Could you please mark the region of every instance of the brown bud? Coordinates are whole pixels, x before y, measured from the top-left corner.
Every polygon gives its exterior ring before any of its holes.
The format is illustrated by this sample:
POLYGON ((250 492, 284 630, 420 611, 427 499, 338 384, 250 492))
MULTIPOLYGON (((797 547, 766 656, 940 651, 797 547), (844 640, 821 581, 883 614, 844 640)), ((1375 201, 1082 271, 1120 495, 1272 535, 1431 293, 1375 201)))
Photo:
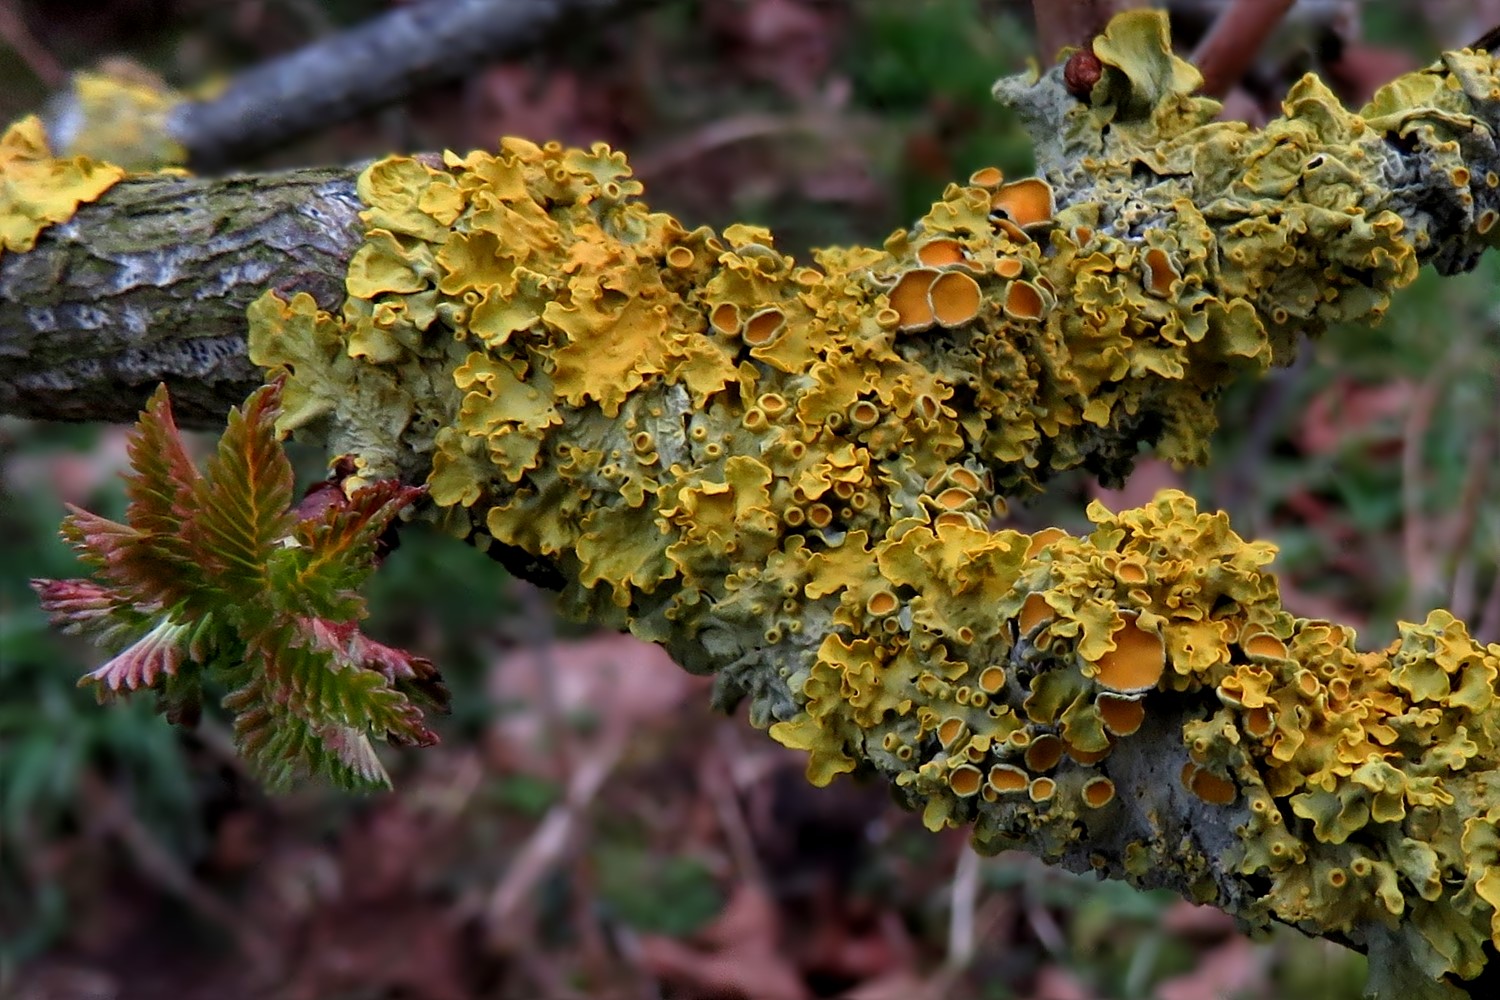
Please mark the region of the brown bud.
POLYGON ((1069 93, 1080 100, 1087 100, 1094 86, 1099 80, 1102 74, 1102 63, 1089 49, 1081 49, 1070 56, 1064 67, 1064 84, 1069 93))

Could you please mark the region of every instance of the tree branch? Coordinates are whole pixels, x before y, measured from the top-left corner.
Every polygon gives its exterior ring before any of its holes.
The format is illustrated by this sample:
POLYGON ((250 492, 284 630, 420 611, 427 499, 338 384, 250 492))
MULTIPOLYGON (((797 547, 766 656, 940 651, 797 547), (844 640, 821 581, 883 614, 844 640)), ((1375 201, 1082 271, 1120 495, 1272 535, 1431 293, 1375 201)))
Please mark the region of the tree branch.
POLYGON ((334 168, 215 180, 149 176, 120 183, 96 204, 83 205, 72 221, 44 230, 31 252, 0 255, 0 412, 45 419, 131 421, 157 383, 168 382, 180 418, 188 425, 222 425, 226 411, 264 379, 245 354, 245 309, 266 287, 309 292, 324 308, 335 308, 345 296, 341 276, 363 235, 352 170, 334 168))
POLYGON ((1240 81, 1285 14, 1294 4, 1296 0, 1233 0, 1229 7, 1220 14, 1193 54, 1192 61, 1204 78, 1202 93, 1215 98, 1222 98, 1240 81))
MULTIPOLYGON (((336 33, 236 76, 223 93, 204 101, 182 101, 165 113, 165 135, 186 154, 186 161, 199 170, 219 170, 303 135, 393 103, 422 88, 460 77, 482 64, 525 55, 564 32, 571 35, 594 26, 605 14, 614 17, 646 5, 649 0, 427 0, 400 7, 347 31, 336 33)), ((122 112, 116 105, 102 104, 93 112, 86 94, 77 91, 65 96, 48 118, 55 148, 88 150, 75 144, 111 123, 94 119, 122 112)))
MULTIPOLYGON (((1009 183, 983 170, 882 247, 823 251, 803 267, 754 226, 691 230, 644 207, 623 156, 506 140, 498 154, 381 160, 357 179, 365 238, 347 259, 342 306, 291 289, 309 273, 270 253, 260 282, 294 281, 250 305, 250 358, 287 378, 282 425, 354 457, 348 489, 376 477, 426 481, 435 517, 481 546, 520 549, 561 573, 565 609, 661 643, 689 670, 716 673, 715 703, 749 702, 751 719, 809 755, 809 777, 821 784, 850 769, 882 772, 933 826, 971 822, 984 849, 1018 846, 1071 867, 1173 888, 1260 924, 1276 919, 1369 950, 1379 994, 1453 995, 1444 978, 1479 976, 1500 934, 1499 646, 1479 646, 1443 611, 1381 653, 1358 653, 1348 629, 1293 618, 1280 606, 1266 546, 1248 544, 1179 494, 1117 516, 1095 507, 1090 536, 990 530, 994 504, 1072 466, 1119 478, 1146 441, 1174 460, 1203 458, 1218 391, 1232 379, 1289 359, 1299 333, 1376 317, 1424 259, 1447 273, 1474 264, 1500 220, 1500 62, 1462 52, 1396 82, 1356 116, 1313 79, 1299 83, 1265 131, 1214 121, 1216 103, 1192 96, 1200 77, 1173 55, 1159 14, 1118 17, 1093 44, 1101 75, 1079 98, 1054 70, 996 86, 1031 129, 1044 178, 1009 183)), ((18 283, 10 275, 137 188, 121 186, 27 253, 0 258, 0 281, 10 281, 0 341, 13 356, 40 348, 25 297, 48 294, 39 274, 18 283)))

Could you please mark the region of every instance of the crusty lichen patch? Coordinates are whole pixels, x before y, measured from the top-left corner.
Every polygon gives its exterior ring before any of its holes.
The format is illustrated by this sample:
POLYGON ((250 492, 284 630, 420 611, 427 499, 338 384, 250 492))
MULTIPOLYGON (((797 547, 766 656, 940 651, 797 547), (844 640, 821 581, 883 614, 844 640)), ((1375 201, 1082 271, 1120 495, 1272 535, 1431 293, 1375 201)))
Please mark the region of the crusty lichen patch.
POLYGON ((70 219, 81 203, 92 201, 126 175, 120 167, 80 155, 60 158, 52 156, 40 119, 30 116, 10 125, 0 137, 0 253, 30 250, 42 229, 70 219))
MULTIPOLYGON (((269 292, 251 311, 251 357, 288 373, 285 426, 315 433, 372 477, 425 478, 442 520, 478 542, 520 548, 560 571, 567 608, 662 643, 689 669, 718 672, 718 701, 750 700, 752 720, 807 754, 815 783, 869 765, 888 774, 931 826, 972 821, 979 844, 1061 856, 1109 830, 1144 792, 1123 750, 1153 743, 1164 700, 1187 723, 1173 749, 1173 788, 1197 807, 1235 811, 1234 868, 1268 887, 1239 911, 1325 930, 1391 925, 1409 936, 1426 974, 1475 974, 1500 895, 1493 725, 1495 656, 1439 613, 1383 654, 1357 653, 1347 629, 1294 620, 1279 605, 1267 546, 1247 544, 1179 494, 1127 515, 1094 510, 1091 536, 991 530, 1001 500, 1072 466, 1121 476, 1145 440, 1178 461, 1204 455, 1217 392, 1234 377, 1289 358, 1295 332, 1379 314, 1425 252, 1457 260, 1500 196, 1451 170, 1454 199, 1406 200, 1397 180, 1462 160, 1461 130, 1496 70, 1465 56, 1434 73, 1445 84, 1383 94, 1368 119, 1345 112, 1315 80, 1297 85, 1284 118, 1262 132, 1210 121, 1215 105, 1189 96, 1196 74, 1171 55, 1156 14, 1121 19, 1096 49, 1106 70, 1088 102, 1071 99, 1055 76, 1003 87, 1037 122, 1049 178, 1005 183, 998 171, 980 171, 879 248, 818 250, 808 265, 781 254, 763 228, 691 229, 644 206, 623 155, 506 139, 498 152, 382 160, 360 175, 368 237, 349 267, 346 304, 336 316, 269 292)), ((1216 898, 1209 860, 1155 835, 1089 863, 1143 880, 1164 865, 1188 874, 1196 896, 1216 898)))

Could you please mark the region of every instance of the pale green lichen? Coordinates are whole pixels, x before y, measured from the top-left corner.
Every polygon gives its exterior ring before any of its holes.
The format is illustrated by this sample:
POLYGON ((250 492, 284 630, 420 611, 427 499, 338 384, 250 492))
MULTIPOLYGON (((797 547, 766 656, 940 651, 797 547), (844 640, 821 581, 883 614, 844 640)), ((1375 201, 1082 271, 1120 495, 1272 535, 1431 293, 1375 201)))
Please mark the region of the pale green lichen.
POLYGON ((1287 116, 1262 131, 1210 121, 1215 104, 1189 96, 1195 74, 1171 54, 1156 14, 1119 19, 1095 47, 1107 70, 1087 103, 1067 98, 1056 75, 1001 86, 1039 125, 1048 178, 1004 185, 998 171, 980 171, 880 249, 821 250, 800 266, 754 226, 691 230, 646 208, 621 154, 505 140, 498 154, 385 159, 360 176, 368 237, 351 264, 341 313, 268 294, 251 311, 251 357, 288 373, 285 426, 315 433, 372 477, 425 478, 440 516, 454 531, 537 558, 557 572, 566 608, 662 643, 689 669, 718 672, 718 701, 751 700, 751 717, 786 745, 806 749, 814 782, 873 764, 936 826, 971 821, 980 846, 1071 856, 1133 815, 1141 836, 1117 857, 1090 851, 1087 864, 1140 879, 1171 869, 1196 899, 1219 899, 1262 878, 1265 892, 1233 901, 1247 920, 1282 919, 1322 932, 1398 933, 1426 976, 1477 974, 1500 894, 1493 711, 1496 649, 1479 647, 1440 613, 1382 654, 1357 653, 1347 629, 1295 620, 1279 606, 1268 547, 1248 544, 1179 495, 1127 515, 1092 512, 1098 528, 1087 538, 990 530, 998 500, 1072 466, 1122 476, 1145 440, 1178 461, 1203 456, 1217 392, 1232 378, 1289 358, 1295 332, 1379 314, 1425 252, 1450 267, 1469 259, 1500 196, 1458 169, 1474 136, 1449 137, 1492 109, 1496 65, 1462 54, 1350 115, 1311 77, 1287 98, 1287 116), (1129 814, 1145 753, 1168 754, 1183 806, 1234 810, 1233 886, 1214 880, 1225 860, 1175 842, 1165 813, 1129 814), (1165 740, 1152 712, 1166 702, 1185 726, 1165 740), (1435 171, 1453 183, 1412 194, 1435 171))

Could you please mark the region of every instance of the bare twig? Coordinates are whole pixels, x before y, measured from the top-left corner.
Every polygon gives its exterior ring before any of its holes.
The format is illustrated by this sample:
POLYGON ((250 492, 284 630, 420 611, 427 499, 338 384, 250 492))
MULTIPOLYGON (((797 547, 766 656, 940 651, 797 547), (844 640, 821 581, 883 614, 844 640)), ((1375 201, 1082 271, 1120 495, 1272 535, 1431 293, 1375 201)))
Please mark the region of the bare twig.
POLYGON ((1425 490, 1423 463, 1426 439, 1434 414, 1452 374, 1452 363, 1457 352, 1451 351, 1446 358, 1429 373, 1414 395, 1404 428, 1401 461, 1401 490, 1403 509, 1403 552, 1408 585, 1408 613, 1427 608, 1436 594, 1440 574, 1438 566, 1442 554, 1435 551, 1422 509, 1425 490))
POLYGON ((1491 421, 1486 423, 1471 443, 1466 455, 1467 471, 1445 550, 1455 558, 1456 564, 1449 592, 1448 608, 1458 617, 1467 619, 1472 613, 1474 601, 1475 563, 1472 545, 1483 502, 1489 492, 1490 469, 1494 460, 1497 444, 1495 423, 1491 421))
POLYGON ((1294 4, 1295 0, 1234 0, 1216 20, 1193 54, 1192 60, 1204 77, 1202 92, 1213 97, 1223 97, 1238 83, 1284 15, 1294 4))
POLYGON ((973 959, 976 947, 976 913, 982 861, 971 845, 966 843, 958 857, 952 882, 947 963, 954 968, 965 968, 973 959))
POLYGON ((514 858, 504 877, 491 894, 485 909, 485 924, 492 938, 504 939, 506 927, 535 887, 565 853, 578 821, 620 759, 628 742, 628 730, 621 729, 600 743, 594 752, 582 760, 572 775, 564 800, 553 807, 514 858))
POLYGON ((63 85, 67 78, 67 70, 32 34, 14 0, 0 0, 0 42, 11 49, 17 58, 47 87, 55 89, 63 85))
POLYGON ((462 76, 482 64, 527 53, 544 41, 565 31, 572 34, 601 15, 644 6, 645 0, 433 0, 400 8, 349 31, 327 37, 296 52, 245 72, 214 100, 184 104, 171 118, 169 129, 199 169, 223 166, 296 137, 396 101, 423 87, 462 76))
POLYGON ((135 814, 130 802, 94 771, 85 768, 80 777, 80 789, 89 809, 99 820, 103 828, 119 840, 139 871, 161 888, 177 898, 203 920, 226 931, 235 942, 243 956, 259 969, 268 970, 275 961, 275 950, 271 942, 234 907, 204 886, 152 833, 135 814))

